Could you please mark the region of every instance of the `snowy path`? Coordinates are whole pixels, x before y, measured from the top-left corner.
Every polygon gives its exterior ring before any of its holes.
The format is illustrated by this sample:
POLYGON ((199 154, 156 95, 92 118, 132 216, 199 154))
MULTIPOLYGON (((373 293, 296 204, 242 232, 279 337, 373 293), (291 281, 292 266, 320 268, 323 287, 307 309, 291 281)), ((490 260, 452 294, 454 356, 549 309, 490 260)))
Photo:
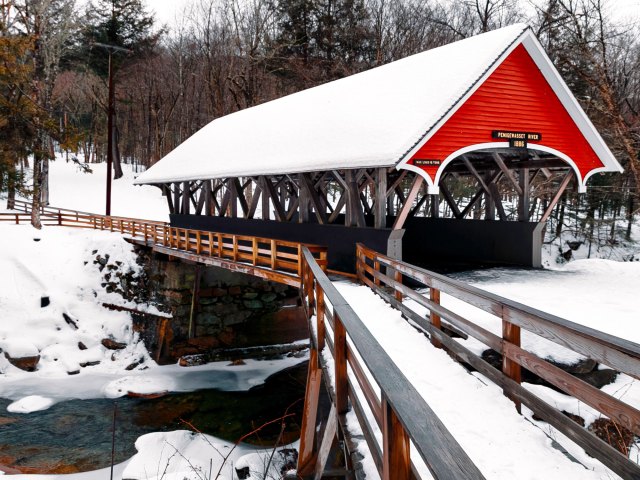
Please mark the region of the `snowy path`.
POLYGON ((383 347, 437 414, 470 457, 488 479, 579 479, 618 478, 601 464, 570 445, 563 445, 590 470, 572 461, 559 451, 553 448, 551 440, 540 427, 524 416, 518 415, 512 403, 504 397, 501 390, 479 375, 468 373, 463 367, 456 363, 442 350, 434 348, 426 337, 418 332, 403 319, 400 313, 389 306, 368 288, 344 282, 336 282, 336 287, 354 309, 383 347))

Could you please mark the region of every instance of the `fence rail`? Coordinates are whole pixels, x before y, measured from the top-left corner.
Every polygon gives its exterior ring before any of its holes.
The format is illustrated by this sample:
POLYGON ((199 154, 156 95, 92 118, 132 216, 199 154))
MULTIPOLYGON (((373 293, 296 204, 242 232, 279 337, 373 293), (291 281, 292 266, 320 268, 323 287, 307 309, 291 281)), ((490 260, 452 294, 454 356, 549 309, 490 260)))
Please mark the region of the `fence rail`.
POLYGON ((563 392, 590 406, 618 425, 640 436, 640 411, 628 404, 579 379, 522 347, 520 340, 521 328, 637 379, 640 379, 640 345, 574 323, 437 274, 388 257, 359 244, 357 248, 357 268, 358 278, 428 333, 434 346, 445 348, 462 361, 476 369, 502 388, 505 394, 515 402, 518 409, 523 404, 623 478, 640 478, 640 466, 530 391, 521 386, 521 369, 525 368, 563 392), (475 306, 495 316, 502 326, 502 336, 496 335, 478 324, 451 311, 441 305, 440 296, 442 292, 475 306), (502 371, 497 369, 443 332, 443 323, 447 323, 502 355, 502 371), (430 311, 426 318, 402 302, 404 295, 430 311), (428 288, 427 293, 421 293, 403 284, 405 277, 428 288))
MULTIPOLYGON (((96 229, 117 232, 127 236, 134 242, 152 247, 156 250, 167 254, 250 274, 294 286, 299 286, 300 282, 302 263, 301 249, 304 244, 314 256, 319 264, 326 268, 327 260, 327 247, 273 239, 171 227, 168 223, 121 217, 106 216, 53 207, 42 207, 40 214, 42 224, 96 229)), ((0 222, 24 224, 31 222, 30 204, 16 201, 16 209, 25 213, 0 213, 0 222)))
POLYGON ((303 247, 302 295, 310 321, 316 318, 312 330, 312 345, 303 418, 298 473, 302 475, 314 473, 316 480, 321 477, 338 424, 344 424, 344 416, 350 404, 357 416, 376 466, 384 480, 406 480, 420 477, 410 458, 411 442, 435 479, 455 479, 480 480, 483 476, 422 397, 391 359, 318 265, 309 250, 303 247), (326 345, 332 357, 334 366, 329 389, 333 405, 322 438, 316 438, 316 419, 323 364, 326 372, 329 367, 318 355, 326 345), (376 439, 375 432, 376 426, 382 433, 382 446, 376 439), (366 415, 368 409, 373 415, 366 415))

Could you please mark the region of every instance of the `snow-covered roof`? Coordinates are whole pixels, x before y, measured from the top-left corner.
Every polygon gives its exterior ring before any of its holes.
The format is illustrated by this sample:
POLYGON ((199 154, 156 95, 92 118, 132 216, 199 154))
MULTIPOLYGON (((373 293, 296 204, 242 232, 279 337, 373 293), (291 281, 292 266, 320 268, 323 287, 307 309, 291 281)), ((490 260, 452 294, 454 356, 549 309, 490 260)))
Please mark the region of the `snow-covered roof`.
POLYGON ((528 28, 525 24, 517 24, 430 50, 342 79, 300 92, 213 120, 136 179, 137 184, 147 184, 215 178, 396 165, 405 155, 483 76, 508 48, 516 42, 528 28))
MULTIPOLYGON (((601 167, 591 169, 583 175, 577 167, 575 159, 541 144, 530 147, 552 153, 565 160, 576 172, 580 190, 585 191, 587 178, 599 171, 623 171, 621 167, 566 85, 530 29, 524 23, 510 26, 433 49, 376 68, 228 115, 212 121, 135 180, 136 184, 157 184, 192 180, 344 169, 394 166, 415 171, 426 179, 431 193, 437 193, 438 174, 434 179, 422 169, 409 163, 412 154, 443 126, 518 45, 523 45, 577 127, 602 163, 601 167)), ((440 171, 460 151, 441 163, 440 171)), ((478 149, 478 145, 470 145, 467 149, 478 149)), ((497 146, 492 143, 483 146, 487 148, 497 146)))

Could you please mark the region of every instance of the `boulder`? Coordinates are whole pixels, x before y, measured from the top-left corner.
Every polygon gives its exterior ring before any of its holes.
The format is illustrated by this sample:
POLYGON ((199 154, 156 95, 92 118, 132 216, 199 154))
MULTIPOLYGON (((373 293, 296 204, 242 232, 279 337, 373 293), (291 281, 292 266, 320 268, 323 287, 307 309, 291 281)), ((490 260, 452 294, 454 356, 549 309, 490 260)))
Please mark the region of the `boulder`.
POLYGON ((598 364, 595 360, 586 358, 573 364, 564 364, 559 362, 555 362, 548 360, 550 364, 551 363, 565 371, 572 374, 586 374, 594 371, 598 364))
POLYGON ((11 357, 8 353, 5 352, 5 356, 8 361, 14 366, 20 369, 30 372, 36 371, 40 359, 40 355, 15 358, 11 357))
POLYGON ((574 376, 599 389, 600 389, 604 386, 614 382, 618 374, 619 373, 611 369, 603 369, 601 370, 595 370, 591 372, 583 374, 574 374, 574 376))
POLYGON ((118 342, 110 338, 106 338, 101 341, 101 342, 104 347, 110 350, 120 350, 125 349, 127 345, 126 343, 118 342))

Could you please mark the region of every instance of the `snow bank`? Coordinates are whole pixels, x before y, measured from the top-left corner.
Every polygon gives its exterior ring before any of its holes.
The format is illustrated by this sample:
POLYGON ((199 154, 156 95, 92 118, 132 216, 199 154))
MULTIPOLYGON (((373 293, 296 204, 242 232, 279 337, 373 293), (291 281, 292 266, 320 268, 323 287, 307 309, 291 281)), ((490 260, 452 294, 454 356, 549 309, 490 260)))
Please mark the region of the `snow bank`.
POLYGON ((205 388, 216 388, 229 391, 245 390, 263 383, 272 374, 305 361, 305 357, 265 361, 249 360, 240 366, 233 366, 225 361, 197 367, 186 368, 175 365, 161 367, 155 364, 133 330, 130 314, 103 309, 102 303, 123 304, 123 299, 116 293, 108 293, 101 287, 102 275, 94 261, 98 252, 122 263, 121 269, 137 271, 136 257, 131 246, 117 233, 59 227, 45 227, 39 232, 28 226, 0 225, 0 310, 3 315, 0 330, 0 397, 13 400, 12 411, 26 413, 46 408, 56 402, 74 398, 82 399, 123 396, 131 392, 146 394, 167 391, 188 391, 205 388), (11 365, 4 353, 13 358, 40 356, 36 372, 28 372, 11 365), (110 350, 101 344, 106 337, 127 345, 122 350, 110 350), (51 303, 42 309, 42 296, 47 296, 51 303), (131 371, 126 369, 134 364, 140 364, 131 371))
MULTIPOLYGON (((56 160, 49 163, 50 181, 50 205, 60 208, 70 209, 99 214, 105 214, 106 198, 106 163, 88 164, 92 173, 85 173, 72 161, 67 162, 63 154, 58 154, 56 160)), ((122 164, 124 177, 117 180, 112 181, 112 200, 111 211, 112 215, 160 221, 169 221, 166 199, 162 197, 160 189, 152 186, 134 186, 133 181, 138 174, 132 170, 132 165, 122 164)))
POLYGON ((266 478, 280 478, 280 471, 284 464, 286 449, 263 449, 244 444, 235 445, 205 434, 188 431, 176 431, 164 433, 152 433, 140 437, 135 444, 138 453, 132 457, 122 474, 122 478, 137 480, 197 480, 208 479, 231 480, 238 478, 235 473, 236 469, 243 470, 248 480, 262 480, 266 478))

